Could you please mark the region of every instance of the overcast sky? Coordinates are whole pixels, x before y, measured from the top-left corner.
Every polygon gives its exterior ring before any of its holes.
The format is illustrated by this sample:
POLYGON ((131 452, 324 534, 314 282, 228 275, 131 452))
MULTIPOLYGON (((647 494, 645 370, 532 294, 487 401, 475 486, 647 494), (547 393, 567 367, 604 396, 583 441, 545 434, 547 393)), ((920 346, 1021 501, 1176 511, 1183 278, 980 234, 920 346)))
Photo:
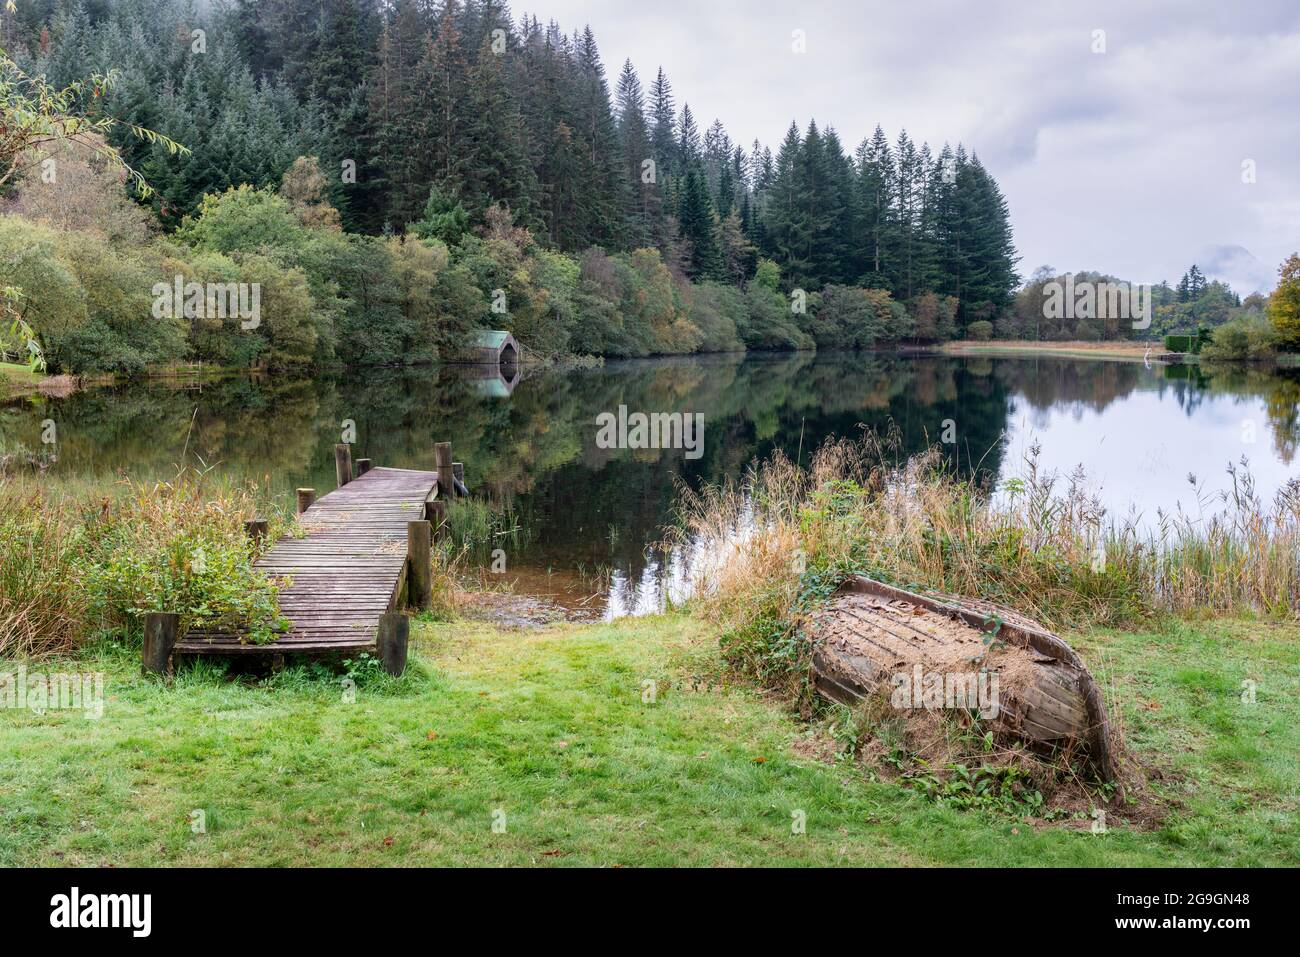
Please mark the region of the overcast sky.
POLYGON ((893 141, 901 128, 936 148, 946 141, 965 143, 995 175, 1008 197, 1023 276, 1046 263, 1063 270, 1096 269, 1135 281, 1176 280, 1192 261, 1244 293, 1272 287, 1280 260, 1300 247, 1300 0, 1185 0, 1181 2, 1092 2, 896 0, 889 2, 785 2, 781 0, 614 0, 598 4, 576 0, 517 0, 514 10, 556 20, 568 32, 589 22, 597 37, 612 87, 623 60, 630 57, 647 88, 662 64, 679 103, 689 102, 703 129, 717 116, 746 149, 756 136, 775 150, 791 120, 834 125, 847 146, 856 144, 880 123, 893 141), (792 52, 794 30, 804 31, 807 53, 792 52), (1255 183, 1242 183, 1245 160, 1254 160, 1255 183), (1104 30, 1105 53, 1093 53, 1096 30, 1104 30))

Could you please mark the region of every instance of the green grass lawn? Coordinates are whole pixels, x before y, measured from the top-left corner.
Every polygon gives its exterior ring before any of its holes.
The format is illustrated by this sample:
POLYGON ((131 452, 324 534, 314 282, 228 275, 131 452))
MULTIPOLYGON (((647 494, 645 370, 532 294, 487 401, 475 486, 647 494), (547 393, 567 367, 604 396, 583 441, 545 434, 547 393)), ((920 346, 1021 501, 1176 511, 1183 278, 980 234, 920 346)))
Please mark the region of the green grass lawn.
POLYGON ((47 378, 44 374, 31 372, 27 366, 4 362, 0 362, 0 400, 12 400, 37 394, 39 385, 47 378))
POLYGON ((12 380, 19 382, 35 382, 40 380, 40 376, 24 365, 17 365, 13 363, 0 363, 0 378, 12 378, 12 380))
POLYGON ((1295 824, 1300 705, 1300 627, 1221 622, 1152 634, 1091 634, 1076 641, 1115 692, 1131 743, 1164 774, 1154 787, 1181 806, 1158 831, 1091 833, 1087 828, 1037 827, 1014 819, 941 808, 890 782, 870 782, 851 764, 800 757, 795 742, 822 729, 800 725, 780 702, 721 678, 714 637, 693 618, 672 616, 591 626, 562 625, 531 632, 500 632, 488 625, 420 623, 409 673, 400 680, 363 674, 353 704, 344 700, 340 678, 291 667, 264 681, 223 677, 209 667, 185 671, 170 687, 140 676, 135 655, 108 647, 58 668, 107 672, 105 714, 97 722, 77 713, 0 710, 0 865, 825 865, 1239 865, 1294 864, 1300 856, 1295 824), (1257 681, 1255 705, 1240 702, 1241 680, 1257 681), (806 814, 806 834, 791 833, 794 811, 806 814), (191 811, 204 811, 206 832, 193 833, 191 811), (654 701, 644 701, 646 681, 655 681, 654 701))

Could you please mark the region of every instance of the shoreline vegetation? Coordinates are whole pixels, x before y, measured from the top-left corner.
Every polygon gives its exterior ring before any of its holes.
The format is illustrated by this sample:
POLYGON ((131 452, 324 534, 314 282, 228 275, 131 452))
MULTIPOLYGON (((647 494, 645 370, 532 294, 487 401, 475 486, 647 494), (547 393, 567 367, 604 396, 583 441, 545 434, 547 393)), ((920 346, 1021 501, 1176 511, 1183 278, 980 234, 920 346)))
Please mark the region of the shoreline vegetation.
POLYGON ((11 788, 0 809, 0 866, 1003 866, 1288 866, 1298 857, 1294 756, 1300 749, 1300 626, 1226 618, 1124 632, 1108 628, 1063 634, 1088 659, 1103 662, 1112 715, 1151 771, 1155 806, 1090 806, 1009 814, 927 798, 863 760, 851 714, 836 709, 809 721, 719 666, 714 630, 696 618, 677 613, 604 625, 559 624, 521 631, 466 621, 413 623, 412 663, 403 679, 391 679, 359 660, 344 669, 356 684, 355 704, 343 698, 338 671, 297 663, 270 674, 240 674, 212 665, 183 671, 170 686, 141 676, 138 657, 108 642, 41 667, 105 674, 105 717, 0 709, 0 772, 11 788), (1242 680, 1259 680, 1258 704, 1240 702, 1242 680), (205 814, 201 833, 192 828, 196 808, 205 814), (645 681, 654 681, 654 701, 645 700, 645 681), (791 830, 802 810, 804 834, 791 830))
POLYGON ((1057 355, 1066 357, 1105 360, 1142 361, 1149 357, 1151 362, 1164 362, 1157 357, 1167 352, 1159 343, 1142 341, 1068 341, 992 340, 988 341, 956 340, 941 345, 937 350, 943 354, 961 356, 980 356, 1057 355))
MULTIPOLYGON (((1241 476, 1227 516, 1208 525, 1171 523, 1146 538, 1093 512, 1073 490, 1038 477, 1030 464, 1007 502, 989 502, 979 479, 957 479, 931 454, 897 461, 886 442, 825 444, 805 470, 777 457, 740 482, 681 498, 679 544, 713 552, 693 598, 659 616, 507 630, 461 617, 457 562, 492 519, 476 511, 452 518, 460 532, 439 561, 439 608, 414 621, 411 667, 400 680, 382 675, 372 660, 294 662, 265 674, 205 660, 186 665, 169 684, 141 676, 131 627, 89 632, 81 645, 5 646, 0 657, 32 671, 103 671, 108 678, 105 718, 0 709, 0 767, 20 790, 0 811, 0 857, 6 864, 455 863, 564 864, 699 863, 919 863, 1093 864, 1257 865, 1294 859, 1298 732, 1300 487, 1262 504, 1241 476), (1040 617, 1080 651, 1097 675, 1124 746, 1122 788, 1106 788, 987 736, 967 713, 898 723, 870 703, 852 710, 810 696, 801 621, 850 570, 909 586, 981 595, 1040 617), (42 814, 37 796, 75 751, 85 775, 42 814), (504 807, 509 837, 488 842, 490 816, 504 807), (140 735, 164 705, 172 717, 166 735, 140 735), (249 777, 309 764, 323 768, 314 776, 249 777), (207 810, 208 832, 197 837, 186 823, 193 807, 207 810), (138 759, 124 772, 114 757, 130 739, 138 759), (340 675, 356 682, 356 705, 339 696, 340 675), (807 833, 794 837, 790 818, 803 811, 807 833), (164 803, 142 806, 141 789, 164 803), (209 757, 196 769, 194 747, 209 757)), ((0 509, 0 527, 43 548, 11 548, 0 592, 10 599, 16 581, 45 606, 106 594, 122 609, 138 608, 155 587, 178 587, 208 609, 237 590, 206 594, 192 545, 203 541, 213 567, 241 566, 251 554, 240 523, 257 489, 197 492, 194 477, 156 488, 127 487, 79 532, 50 522, 59 509, 0 509), (125 567, 68 574, 71 560, 130 552, 148 540, 151 556, 125 567)))
POLYGON ((629 62, 610 84, 590 27, 571 35, 531 18, 493 30, 498 13, 488 0, 350 11, 329 4, 310 23, 292 3, 275 2, 206 11, 196 21, 239 40, 215 55, 191 56, 175 37, 192 29, 195 13, 174 0, 150 0, 155 15, 143 24, 120 4, 89 12, 60 4, 0 12, 7 54, 0 64, 17 107, 34 110, 54 134, 14 153, 0 205, 0 256, 9 264, 0 309, 31 331, 30 343, 0 341, 0 353, 25 356, 30 344, 54 372, 133 375, 181 361, 308 375, 339 365, 382 365, 457 360, 479 328, 506 328, 531 355, 633 357, 726 351, 928 347, 959 339, 1123 341, 1134 334, 1130 316, 1110 314, 1101 302, 1145 303, 1150 337, 1225 329, 1220 359, 1255 358, 1300 347, 1300 259, 1284 264, 1273 296, 1240 296, 1192 266, 1177 285, 1162 282, 1130 300, 1128 283, 1094 271, 1063 274, 1043 266, 1021 284, 1007 204, 992 174, 960 144, 935 150, 902 132, 891 142, 879 127, 852 149, 825 122, 791 127, 778 148, 734 143, 718 119, 704 129, 660 69, 648 91, 629 62), (1090 293, 1105 285, 1126 294, 1063 303, 1058 289, 1090 293), (118 67, 88 86, 77 72, 88 59, 118 67), (212 309, 212 288, 238 290, 230 310, 212 309))
MULTIPOLYGON (((199 660, 164 682, 139 674, 142 613, 162 607, 272 643, 285 624, 242 521, 269 517, 271 541, 298 528, 263 480, 186 467, 168 481, 45 481, 55 452, 12 447, 20 469, 0 472, 0 672, 103 671, 109 680, 102 721, 61 709, 0 707, 0 774, 14 792, 0 807, 0 864, 895 864, 1278 865, 1296 861, 1300 730, 1300 479, 1263 501, 1243 465, 1211 518, 1161 514, 1153 530, 1116 520, 1085 494, 1083 476, 1041 477, 1034 462, 994 489, 992 474, 957 475, 934 449, 904 457, 892 436, 825 443, 804 469, 778 453, 732 482, 681 491, 673 546, 705 554, 693 597, 657 616, 505 632, 461 617, 461 580, 497 535, 529 533, 480 504, 448 507, 451 530, 435 557, 437 607, 417 618, 409 672, 390 679, 370 656, 253 669, 199 660), (1083 779, 1067 759, 1024 753, 962 713, 899 722, 876 706, 832 707, 810 694, 806 619, 849 573, 901 585, 978 597, 1029 613, 1074 643, 1102 683, 1124 756, 1119 788, 1083 779)), ((530 17, 500 30, 493 1, 302 4, 288 0, 194 9, 178 0, 91 5, 55 0, 0 9, 0 84, 6 110, 35 118, 27 141, 6 140, 0 215, 0 391, 29 396, 93 381, 257 373, 300 382, 346 367, 421 366, 461 359, 478 329, 506 328, 541 362, 820 349, 1136 360, 1157 357, 1168 334, 1206 344, 1198 362, 1293 362, 1300 345, 1300 255, 1283 263, 1274 292, 1243 297, 1191 267, 1179 283, 1150 287, 1148 342, 1131 340, 1133 316, 1053 310, 1054 288, 1124 284, 1107 274, 1039 269, 1022 283, 1005 197, 975 153, 875 131, 848 149, 830 123, 792 124, 779 147, 735 144, 719 119, 704 128, 661 71, 647 90, 629 61, 611 88, 591 28, 569 34, 530 17), (195 23, 233 41, 197 53, 188 38, 195 23), (83 82, 82 68, 99 61, 118 69, 83 82)), ((1293 422, 1291 393, 1278 390, 1277 421, 1293 422)))

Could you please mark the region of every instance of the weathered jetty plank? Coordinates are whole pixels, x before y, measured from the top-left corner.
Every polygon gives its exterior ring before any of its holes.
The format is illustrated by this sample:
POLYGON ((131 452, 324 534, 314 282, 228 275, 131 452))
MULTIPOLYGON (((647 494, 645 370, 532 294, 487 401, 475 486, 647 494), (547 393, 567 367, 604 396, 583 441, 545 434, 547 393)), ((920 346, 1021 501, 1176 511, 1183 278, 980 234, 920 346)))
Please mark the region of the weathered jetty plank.
MULTIPOLYGON (((365 650, 376 651, 381 616, 398 610, 407 567, 409 523, 424 521, 426 502, 438 486, 438 472, 371 467, 351 477, 335 491, 313 501, 298 518, 307 537, 281 539, 253 566, 269 575, 290 581, 280 594, 280 608, 290 623, 289 631, 271 644, 258 645, 244 642, 238 634, 217 634, 193 630, 175 643, 174 651, 185 654, 252 654, 365 650)), ((346 471, 341 455, 339 473, 346 471)))

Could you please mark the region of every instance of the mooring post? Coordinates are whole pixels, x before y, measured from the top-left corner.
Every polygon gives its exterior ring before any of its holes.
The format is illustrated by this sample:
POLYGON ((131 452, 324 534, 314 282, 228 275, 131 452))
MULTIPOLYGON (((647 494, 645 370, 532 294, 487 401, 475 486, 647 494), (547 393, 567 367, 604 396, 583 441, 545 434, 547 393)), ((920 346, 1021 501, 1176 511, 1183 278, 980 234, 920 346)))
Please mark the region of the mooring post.
POLYGON ((408 522, 407 563, 408 576, 407 587, 408 603, 413 609, 424 610, 430 606, 432 594, 432 525, 426 520, 408 522))
POLYGON ((151 613, 145 614, 142 656, 142 665, 144 673, 167 674, 172 651, 176 641, 179 622, 179 615, 175 613, 151 613))
POLYGON ((426 500, 425 507, 425 517, 427 522, 431 524, 433 537, 436 539, 441 537, 444 531, 446 511, 445 503, 440 499, 426 500))
POLYGON ((377 636, 377 651, 383 668, 389 675, 398 676, 402 674, 406 665, 409 637, 409 618, 401 612, 384 613, 380 618, 377 636))
POLYGON ((454 467, 450 442, 435 443, 434 447, 439 489, 441 496, 445 499, 454 496, 454 467))
POLYGON ((360 458, 355 461, 356 469, 356 477, 360 477, 372 469, 372 460, 369 458, 360 458))
POLYGON ((296 492, 297 496, 297 514, 301 515, 312 506, 316 498, 316 490, 313 488, 298 488, 296 492))
POLYGON ((341 488, 350 482, 353 477, 351 453, 350 445, 346 443, 340 443, 335 445, 337 487, 341 488))
POLYGON ((269 521, 260 519, 255 519, 244 522, 244 527, 247 535, 255 548, 259 547, 269 535, 269 521))

